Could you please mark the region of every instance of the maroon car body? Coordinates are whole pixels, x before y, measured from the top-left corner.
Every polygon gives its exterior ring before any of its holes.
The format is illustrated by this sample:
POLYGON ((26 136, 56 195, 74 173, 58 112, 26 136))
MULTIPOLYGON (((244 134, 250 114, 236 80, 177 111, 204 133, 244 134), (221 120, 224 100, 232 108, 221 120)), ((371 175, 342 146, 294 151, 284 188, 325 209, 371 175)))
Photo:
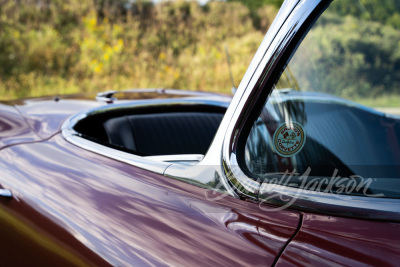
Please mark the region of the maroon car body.
MULTIPOLYGON (((241 170, 235 169, 240 158, 240 133, 261 107, 257 99, 264 102, 271 90, 268 79, 274 83, 300 38, 304 33, 304 26, 319 15, 329 3, 325 1, 286 1, 256 55, 234 97, 207 93, 170 90, 143 90, 126 92, 121 100, 114 99, 117 93, 111 92, 99 96, 81 95, 7 102, 0 105, 0 185, 2 189, 0 201, 0 266, 7 266, 204 266, 265 266, 356 265, 397 266, 400 260, 400 226, 398 212, 385 209, 391 207, 390 199, 376 199, 384 208, 378 213, 373 203, 360 201, 357 197, 344 200, 349 203, 362 203, 357 206, 341 206, 341 201, 324 202, 325 208, 315 202, 304 202, 311 198, 302 198, 286 209, 278 208, 282 203, 261 201, 269 191, 251 182, 245 183, 241 170), (170 112, 219 113, 224 115, 210 147, 204 155, 153 155, 139 156, 129 151, 120 151, 118 147, 88 138, 88 133, 77 132, 80 120, 95 125, 99 117, 117 110, 118 116, 127 112, 128 116, 170 112)), ((265 115, 264 120, 272 120, 273 115, 265 115)), ((276 123, 268 130, 272 133, 277 127, 276 123)), ((366 117, 378 116, 371 111, 366 117)), ((399 120, 392 120, 392 124, 399 125, 399 120)), ((304 99, 315 99, 312 94, 304 99)), ((296 164, 293 158, 289 165, 296 164)))
MULTIPOLYGON (((60 134, 61 124, 66 118, 89 105, 100 105, 82 100, 62 100, 42 99, 15 106, 21 112, 2 117, 2 125, 12 133, 19 133, 12 139, 1 138, 4 144, 1 159, 1 185, 5 188, 12 188, 13 200, 2 199, 2 263, 9 265, 43 265, 64 263, 74 265, 130 265, 134 266, 151 265, 185 265, 189 263, 201 265, 244 265, 248 264, 259 265, 272 264, 279 253, 298 228, 300 215, 295 212, 260 213, 256 204, 228 197, 212 203, 205 198, 204 189, 191 185, 86 151, 67 142, 60 134), (23 140, 23 144, 14 145, 11 140, 23 140), (36 114, 25 118, 18 114, 36 114), (26 121, 38 126, 29 128, 26 121), (45 112, 37 113, 41 104, 45 112)), ((14 110, 14 107, 4 106, 2 108, 14 110)))

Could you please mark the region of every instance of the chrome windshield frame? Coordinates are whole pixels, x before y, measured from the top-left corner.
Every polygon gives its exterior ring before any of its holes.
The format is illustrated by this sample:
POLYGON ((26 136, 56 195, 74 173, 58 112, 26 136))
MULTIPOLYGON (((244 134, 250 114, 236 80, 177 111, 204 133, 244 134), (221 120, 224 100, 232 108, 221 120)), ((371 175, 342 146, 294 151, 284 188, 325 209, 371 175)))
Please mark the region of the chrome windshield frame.
MULTIPOLYGON (((238 89, 240 96, 236 103, 237 107, 231 115, 224 138, 222 153, 222 163, 224 171, 224 176, 228 183, 239 197, 252 199, 260 203, 275 206, 278 210, 286 208, 321 214, 377 220, 400 221, 400 199, 379 198, 362 196, 336 195, 332 193, 325 193, 273 184, 268 184, 251 178, 240 168, 237 155, 238 142, 245 125, 248 121, 249 114, 254 111, 255 103, 263 90, 269 90, 266 95, 270 97, 273 87, 262 87, 270 79, 278 78, 272 76, 276 71, 276 66, 286 66, 288 60, 293 52, 293 47, 297 47, 302 39, 295 35, 305 35, 300 31, 311 27, 306 24, 311 22, 330 4, 330 0, 311 1, 303 0, 300 1, 285 1, 282 13, 288 14, 281 27, 275 25, 276 29, 270 29, 275 35, 270 44, 262 44, 259 49, 265 52, 258 51, 253 61, 257 61, 258 65, 253 69, 249 68, 252 72, 252 76, 246 73, 245 77, 238 89)), ((270 35, 268 31, 265 40, 270 35)))
POLYGON ((222 163, 224 167, 226 176, 231 185, 239 195, 257 200, 260 192, 261 184, 260 182, 248 177, 239 166, 237 155, 237 149, 239 137, 247 121, 250 114, 254 112, 255 103, 261 94, 265 94, 265 90, 269 90, 268 95, 272 92, 272 84, 270 88, 264 88, 266 82, 277 77, 271 77, 276 71, 276 66, 282 62, 282 58, 287 54, 292 52, 288 49, 294 40, 299 34, 305 23, 318 7, 322 4, 322 0, 314 1, 285 1, 280 12, 277 16, 278 21, 283 24, 273 23, 264 40, 269 40, 269 43, 262 43, 253 60, 258 62, 257 66, 248 70, 251 71, 252 75, 247 75, 239 86, 238 92, 242 94, 237 106, 233 113, 225 134, 222 152, 222 163), (285 15, 284 19, 279 17, 285 15))

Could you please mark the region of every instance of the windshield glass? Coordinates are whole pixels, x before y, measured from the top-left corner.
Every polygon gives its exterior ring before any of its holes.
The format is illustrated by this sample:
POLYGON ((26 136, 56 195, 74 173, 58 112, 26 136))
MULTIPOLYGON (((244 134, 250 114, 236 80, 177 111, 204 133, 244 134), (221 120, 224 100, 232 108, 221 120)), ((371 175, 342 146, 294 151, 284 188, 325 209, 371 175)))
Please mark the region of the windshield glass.
POLYGON ((328 188, 330 192, 394 198, 400 197, 400 3, 393 1, 351 1, 337 0, 324 12, 311 29, 297 50, 274 88, 259 117, 254 123, 246 143, 244 168, 254 179, 324 192, 328 188), (314 183, 307 182, 311 176, 314 183), (280 179, 283 175, 291 179, 280 179), (329 185, 333 180, 335 185, 329 185))

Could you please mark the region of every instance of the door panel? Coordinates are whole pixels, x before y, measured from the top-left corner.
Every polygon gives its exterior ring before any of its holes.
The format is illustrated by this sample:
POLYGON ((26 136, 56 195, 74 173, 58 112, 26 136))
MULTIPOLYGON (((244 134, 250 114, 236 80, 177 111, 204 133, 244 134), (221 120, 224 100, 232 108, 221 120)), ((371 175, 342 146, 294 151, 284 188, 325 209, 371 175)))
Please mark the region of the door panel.
POLYGON ((358 266, 362 265, 375 266, 397 266, 400 261, 400 224, 396 223, 378 222, 336 217, 311 214, 305 214, 300 231, 288 246, 278 261, 276 266, 285 266, 289 265, 302 266, 336 266, 340 265, 351 266, 358 266))
MULTIPOLYGON (((58 243, 71 247, 74 254, 82 251, 84 257, 87 253, 92 252, 113 265, 133 266, 154 264, 159 265, 220 265, 224 266, 241 265, 263 266, 272 264, 286 243, 294 234, 298 226, 300 218, 299 213, 288 211, 274 212, 265 206, 261 210, 257 203, 245 201, 228 196, 212 201, 206 197, 207 190, 170 178, 131 166, 82 149, 71 144, 58 135, 45 142, 15 146, 3 150, 0 156, 0 184, 12 189, 16 197, 7 203, 1 203, 1 208, 18 214, 28 224, 33 224, 40 232, 50 236, 58 243), (20 203, 27 203, 31 208, 30 212, 23 211, 20 203), (62 238, 58 233, 64 233, 67 237, 62 238), (43 219, 36 219, 40 215, 43 219)), ((0 250, 0 258, 11 254, 14 248, 0 250)), ((32 242, 40 242, 43 238, 39 235, 31 236, 32 242)), ((14 229, 9 238, 16 234, 14 229)))
POLYGON ((71 234, 54 222, 44 216, 39 212, 31 207, 24 201, 14 197, 14 199, 0 199, 0 262, 0 266, 104 266, 108 266, 106 262, 82 244, 71 234))

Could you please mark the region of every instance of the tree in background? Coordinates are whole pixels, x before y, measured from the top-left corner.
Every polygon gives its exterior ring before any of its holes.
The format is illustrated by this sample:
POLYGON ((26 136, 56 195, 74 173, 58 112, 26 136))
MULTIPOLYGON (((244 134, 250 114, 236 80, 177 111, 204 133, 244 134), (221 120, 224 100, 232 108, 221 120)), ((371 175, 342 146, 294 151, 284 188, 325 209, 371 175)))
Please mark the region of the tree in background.
MULTIPOLYGON (((131 88, 170 88, 225 92, 230 92, 231 86, 228 67, 224 50, 225 45, 229 46, 233 75, 238 84, 246 70, 265 33, 255 28, 250 17, 249 8, 238 2, 209 1, 206 5, 184 1, 154 3, 142 1, 78 0, 65 1, 59 0, 9 0, 0 2, 0 97, 4 99, 83 92, 96 92, 108 90, 121 90, 131 88)), ((274 9, 262 17, 269 18, 262 23, 265 29, 276 14, 274 9)))

